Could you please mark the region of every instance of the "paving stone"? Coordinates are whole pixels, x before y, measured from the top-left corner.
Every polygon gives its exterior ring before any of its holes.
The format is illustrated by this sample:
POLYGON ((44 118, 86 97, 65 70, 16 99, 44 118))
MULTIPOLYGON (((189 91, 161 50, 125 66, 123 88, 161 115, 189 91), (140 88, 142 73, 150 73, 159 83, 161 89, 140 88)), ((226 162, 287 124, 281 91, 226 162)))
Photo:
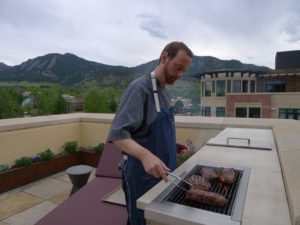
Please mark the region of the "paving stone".
POLYGON ((4 222, 14 225, 32 225, 36 224, 39 220, 45 216, 56 207, 56 205, 50 202, 46 201, 43 202, 33 207, 14 215, 4 220, 4 222))
POLYGON ((12 194, 8 197, 0 201, 0 220, 2 220, 8 217, 27 209, 36 205, 43 201, 43 199, 31 195, 27 193, 22 192, 19 192, 12 194))
POLYGON ((48 201, 54 203, 52 204, 58 205, 62 203, 63 202, 68 199, 71 191, 71 189, 70 189, 68 190, 67 190, 63 192, 62 192, 55 196, 49 199, 48 201))
POLYGON ((33 195, 41 198, 46 200, 59 194, 60 193, 65 191, 71 188, 72 186, 70 183, 56 179, 48 178, 42 182, 29 188, 25 189, 24 188, 24 192, 29 193, 33 195))

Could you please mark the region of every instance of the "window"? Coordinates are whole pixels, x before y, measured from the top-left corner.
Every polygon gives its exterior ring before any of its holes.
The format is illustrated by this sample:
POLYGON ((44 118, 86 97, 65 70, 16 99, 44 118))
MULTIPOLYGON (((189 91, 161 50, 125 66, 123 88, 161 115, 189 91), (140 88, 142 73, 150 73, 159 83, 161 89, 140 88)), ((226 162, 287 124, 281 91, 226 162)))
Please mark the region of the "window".
POLYGON ((251 93, 255 92, 255 80, 251 80, 250 83, 250 92, 253 92, 251 93))
POLYGON ((212 88, 212 82, 205 82, 205 96, 211 96, 212 88))
POLYGON ((204 116, 211 116, 211 108, 209 107, 205 107, 204 112, 204 116))
POLYGON ((225 96, 225 80, 217 80, 216 85, 217 86, 216 89, 216 95, 219 96, 225 96))
POLYGON ((248 80, 242 80, 242 91, 243 93, 247 93, 248 91, 248 80))
POLYGON ((300 109, 294 109, 284 108, 280 108, 279 111, 279 118, 284 119, 291 119, 300 120, 300 109))
POLYGON ((216 107, 216 117, 225 117, 225 107, 216 107))
POLYGON ((263 92, 285 92, 286 88, 286 84, 284 80, 263 80, 262 84, 263 86, 263 92))
POLYGON ((260 118, 261 117, 260 114, 261 109, 258 107, 252 107, 254 108, 249 108, 249 118, 260 118))
POLYGON ((235 116, 238 117, 245 117, 246 119, 247 115, 247 108, 245 107, 237 107, 235 110, 235 116))
POLYGON ((233 80, 232 83, 232 92, 235 93, 240 93, 241 91, 241 80, 233 80))
POLYGON ((212 81, 212 92, 214 95, 215 91, 215 81, 212 81))

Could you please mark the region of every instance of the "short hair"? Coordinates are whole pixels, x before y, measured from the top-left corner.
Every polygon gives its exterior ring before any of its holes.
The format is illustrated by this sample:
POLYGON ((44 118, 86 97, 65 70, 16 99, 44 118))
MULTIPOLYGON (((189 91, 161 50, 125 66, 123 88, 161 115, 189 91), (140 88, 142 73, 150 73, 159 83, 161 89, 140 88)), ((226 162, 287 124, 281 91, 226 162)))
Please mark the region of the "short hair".
POLYGON ((164 52, 167 52, 168 55, 171 59, 174 58, 179 50, 184 50, 187 54, 188 56, 192 58, 193 57, 193 53, 187 46, 187 45, 182 42, 172 42, 168 44, 167 44, 164 49, 163 49, 159 59, 159 62, 161 62, 161 58, 164 52))

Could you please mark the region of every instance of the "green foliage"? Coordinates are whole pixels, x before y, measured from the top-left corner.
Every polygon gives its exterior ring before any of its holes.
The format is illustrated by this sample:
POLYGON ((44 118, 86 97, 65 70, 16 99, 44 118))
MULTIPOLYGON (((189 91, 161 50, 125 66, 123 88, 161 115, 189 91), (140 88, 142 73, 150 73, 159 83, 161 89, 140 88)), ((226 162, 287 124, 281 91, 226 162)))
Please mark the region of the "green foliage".
POLYGON ((62 95, 62 87, 60 86, 52 86, 52 87, 45 90, 36 92, 35 95, 37 99, 37 106, 39 114, 40 115, 41 115, 62 114, 67 112, 67 104, 63 98, 62 95))
POLYGON ((195 153, 191 151, 182 156, 177 156, 176 160, 177 162, 177 166, 180 166, 182 164, 191 157, 191 156, 195 153))
POLYGON ((0 164, 0 172, 2 172, 8 170, 9 170, 9 166, 6 164, 0 164))
POLYGON ((34 162, 33 161, 31 157, 21 157, 20 159, 16 159, 15 162, 15 167, 21 167, 30 165, 34 162))
POLYGON ((95 88, 91 88, 88 92, 85 99, 84 106, 84 111, 86 112, 101 113, 112 113, 116 112, 118 106, 117 102, 120 96, 119 91, 111 88, 101 89, 95 88))
POLYGON ((103 151, 104 147, 104 143, 99 143, 94 149, 95 153, 100 154, 101 155, 103 151))
POLYGON ((64 152, 68 154, 71 154, 76 152, 78 145, 76 141, 69 141, 71 142, 66 142, 64 146, 64 152))
POLYGON ((0 119, 7 118, 11 118, 23 116, 23 111, 21 105, 21 104, 23 100, 23 96, 18 92, 14 90, 8 89, 10 90, 2 89, 0 91, 0 119))
POLYGON ((193 104, 199 104, 200 102, 200 82, 197 80, 193 79, 190 79, 186 80, 179 80, 172 86, 168 86, 168 88, 170 91, 172 98, 182 97, 183 98, 191 99, 193 104))
POLYGON ((46 150, 40 153, 41 160, 50 160, 54 158, 54 154, 50 149, 46 149, 46 150))

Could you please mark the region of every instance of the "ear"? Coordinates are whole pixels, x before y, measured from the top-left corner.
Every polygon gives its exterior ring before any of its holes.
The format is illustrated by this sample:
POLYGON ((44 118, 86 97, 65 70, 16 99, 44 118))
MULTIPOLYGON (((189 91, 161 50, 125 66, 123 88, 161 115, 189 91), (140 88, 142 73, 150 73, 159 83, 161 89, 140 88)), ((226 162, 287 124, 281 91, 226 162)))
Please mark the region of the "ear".
POLYGON ((163 63, 163 64, 167 62, 168 57, 168 53, 167 52, 163 52, 161 56, 161 63, 163 63))

